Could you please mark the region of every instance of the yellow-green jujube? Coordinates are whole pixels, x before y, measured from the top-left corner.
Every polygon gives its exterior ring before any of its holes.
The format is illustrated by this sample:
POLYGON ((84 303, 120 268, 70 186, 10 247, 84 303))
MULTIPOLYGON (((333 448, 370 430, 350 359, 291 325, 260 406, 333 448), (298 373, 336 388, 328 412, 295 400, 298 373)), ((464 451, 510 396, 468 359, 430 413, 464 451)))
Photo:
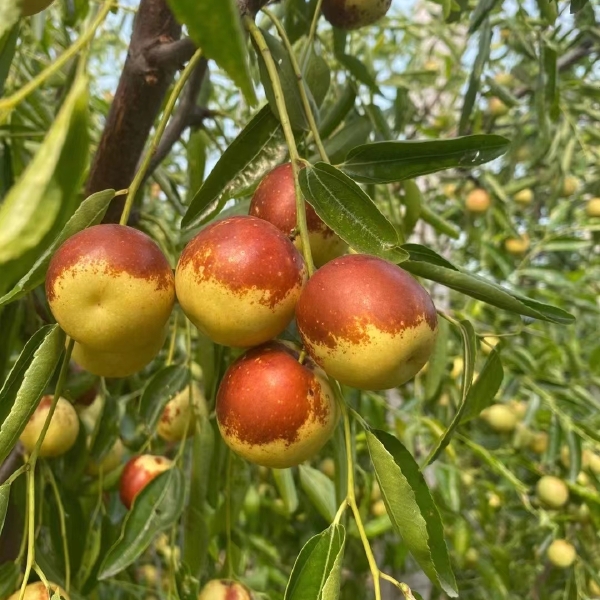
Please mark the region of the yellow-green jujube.
POLYGON ((125 452, 125 448, 119 437, 117 439, 106 455, 98 462, 91 460, 90 461, 87 466, 87 472, 91 475, 99 475, 100 473, 107 474, 118 468, 121 464, 125 452))
POLYGON ((524 235, 518 238, 508 238, 505 242, 505 248, 508 253, 514 256, 521 256, 525 254, 528 250, 530 246, 530 241, 528 235, 524 235))
POLYGON ((563 480, 553 476, 545 475, 537 482, 536 489, 537 496, 542 503, 544 505, 549 508, 557 509, 566 505, 569 499, 569 489, 563 480))
POLYGON ((514 430, 518 422, 518 417, 512 409, 508 405, 502 404, 493 404, 481 412, 481 416, 494 431, 501 433, 509 433, 514 430))
POLYGON ((586 205, 586 213, 588 217, 593 218, 600 218, 600 197, 596 197, 589 200, 586 205))
POLYGON ((547 552, 547 556, 550 562, 556 567, 564 569, 569 568, 575 561, 577 555, 575 547, 570 543, 563 539, 557 539, 552 542, 548 548, 547 552))
POLYGON ((514 194, 514 201, 522 205, 530 205, 534 198, 534 192, 529 188, 525 188, 514 194))
POLYGON ((195 431, 196 415, 206 417, 208 414, 206 400, 203 393, 197 385, 193 384, 191 387, 187 386, 166 404, 157 426, 157 435, 168 442, 174 442, 181 441, 187 435, 188 437, 193 435, 195 431))
MULTIPOLYGON (((59 593, 61 600, 69 600, 69 596, 63 588, 56 584, 49 582, 48 584, 48 588, 46 588, 45 584, 41 582, 28 584, 25 589, 23 600, 49 600, 55 593, 59 593), (50 593, 48 590, 49 587, 50 593)), ((10 600, 19 600, 20 596, 20 591, 17 591, 7 599, 10 600)))
POLYGON ((465 201, 465 206, 468 211, 475 214, 485 213, 490 208, 491 200, 489 193, 485 190, 481 188, 476 188, 471 191, 468 194, 465 201))
POLYGON ((139 350, 143 353, 149 345, 155 345, 169 319, 175 300, 175 289, 173 272, 161 250, 147 235, 135 229, 120 225, 105 224, 94 226, 77 233, 62 244, 51 258, 46 278, 46 293, 52 313, 63 330, 78 343, 94 353, 128 353, 132 350, 139 350))
MULTIPOLYGON (((50 458, 60 456, 66 453, 75 443, 79 433, 80 423, 76 411, 69 401, 63 398, 59 398, 53 415, 39 452, 39 457, 50 458)), ((51 407, 53 398, 50 394, 42 398, 38 406, 28 422, 20 437, 20 441, 28 452, 32 452, 40 436, 51 407)))

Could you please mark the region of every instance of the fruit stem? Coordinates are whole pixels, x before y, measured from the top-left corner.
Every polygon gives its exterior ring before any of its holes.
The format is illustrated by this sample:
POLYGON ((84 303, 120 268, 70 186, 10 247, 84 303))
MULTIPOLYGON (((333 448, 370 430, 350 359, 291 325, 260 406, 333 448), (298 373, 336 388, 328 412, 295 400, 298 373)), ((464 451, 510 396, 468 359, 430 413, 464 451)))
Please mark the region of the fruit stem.
POLYGON ((13 482, 21 475, 29 469, 29 465, 25 464, 15 471, 2 485, 8 487, 6 488, 10 487, 13 482))
POLYGON ((304 47, 303 55, 301 60, 303 69, 306 69, 307 64, 310 50, 310 46, 311 47, 316 34, 317 26, 321 11, 323 0, 318 0, 315 9, 305 48, 304 47))
POLYGON ((27 514, 28 524, 27 561, 22 585, 20 591, 19 600, 23 600, 26 588, 35 559, 35 468, 40 449, 47 432, 65 383, 68 371, 69 364, 75 340, 69 339, 61 367, 52 402, 41 432, 36 444, 28 460, 29 469, 27 481, 27 514))
POLYGON ((44 465, 44 473, 52 489, 57 504, 60 524, 60 528, 63 546, 63 550, 65 563, 65 590, 68 594, 70 590, 71 570, 67 531, 64 506, 57 486, 56 481, 51 469, 46 465, 44 465))
POLYGON ((377 565, 365 531, 364 526, 356 501, 354 482, 354 464, 352 450, 352 440, 349 413, 340 389, 339 384, 335 386, 337 390, 337 395, 343 419, 345 442, 347 458, 347 503, 350 507, 353 513, 366 556, 372 575, 376 600, 381 600, 380 579, 381 573, 377 565))
POLYGON ((250 17, 245 16, 244 23, 262 55, 267 69, 272 86, 280 121, 283 129, 290 156, 294 181, 296 201, 297 225, 300 233, 303 255, 307 266, 309 277, 313 274, 315 270, 310 247, 306 216, 306 209, 298 179, 300 159, 285 102, 280 80, 275 63, 262 32, 250 17))
POLYGON ((265 7, 261 10, 272 20, 282 40, 288 54, 296 79, 303 107, 321 159, 327 163, 331 163, 322 142, 313 112, 307 95, 302 72, 294 53, 291 43, 281 22, 273 13, 270 9, 265 7))
POLYGON ((120 225, 126 225, 128 220, 135 197, 146 175, 147 170, 154 155, 179 97, 187 81, 202 57, 202 50, 198 49, 182 72, 173 89, 165 106, 163 113, 149 147, 129 189, 125 204, 120 221, 120 225))
POLYGON ((173 326, 169 347, 168 355, 166 361, 165 366, 169 366, 172 364, 174 356, 178 325, 179 317, 179 312, 176 311, 173 326))
POLYGON ((20 89, 11 96, 0 101, 0 121, 1 123, 4 115, 12 110, 30 94, 38 88, 50 77, 61 70, 66 64, 70 60, 77 55, 88 42, 90 42, 98 28, 103 22, 113 6, 115 0, 107 0, 99 11, 97 16, 90 26, 88 30, 83 33, 76 42, 72 45, 59 57, 45 69, 20 89))

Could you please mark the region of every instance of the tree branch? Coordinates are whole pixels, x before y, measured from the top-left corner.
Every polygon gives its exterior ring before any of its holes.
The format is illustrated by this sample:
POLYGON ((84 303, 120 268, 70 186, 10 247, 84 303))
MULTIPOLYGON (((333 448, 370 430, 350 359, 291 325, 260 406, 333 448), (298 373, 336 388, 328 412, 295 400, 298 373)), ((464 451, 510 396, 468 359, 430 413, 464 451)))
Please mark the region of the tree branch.
MULTIPOLYGON (((166 0, 142 0, 134 21, 132 36, 127 56, 117 89, 91 169, 86 191, 88 195, 108 188, 121 189, 127 188, 133 179, 138 162, 153 124, 160 111, 165 94, 173 79, 176 68, 170 59, 183 54, 182 49, 189 52, 189 43, 173 45, 181 36, 181 28, 168 7, 166 0)), ((109 222, 118 222, 124 201, 121 196, 111 204, 105 218, 109 222)))
POLYGON ((177 142, 188 127, 197 126, 203 122, 201 121, 212 113, 196 105, 196 101, 207 72, 208 61, 203 59, 196 67, 185 87, 176 110, 171 118, 148 168, 146 179, 150 175, 169 153, 173 146, 177 142))
POLYGON ((196 49, 195 43, 189 38, 183 38, 172 42, 164 44, 156 45, 149 49, 146 57, 149 63, 154 64, 163 68, 178 69, 190 60, 196 49))

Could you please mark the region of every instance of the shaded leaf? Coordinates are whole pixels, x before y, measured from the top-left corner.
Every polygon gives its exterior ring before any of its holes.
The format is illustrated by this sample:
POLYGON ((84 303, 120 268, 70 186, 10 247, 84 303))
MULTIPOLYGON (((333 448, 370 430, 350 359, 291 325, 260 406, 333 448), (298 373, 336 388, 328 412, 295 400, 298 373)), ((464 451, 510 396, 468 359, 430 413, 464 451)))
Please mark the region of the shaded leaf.
POLYGON ((34 411, 57 366, 64 347, 65 339, 65 333, 56 325, 49 325, 41 328, 29 339, 9 374, 0 392, 0 464, 4 461, 17 442, 22 432, 34 411))
POLYGON ((344 87, 335 103, 326 111, 322 119, 319 128, 319 132, 324 139, 328 138, 331 133, 342 123, 355 104, 356 98, 356 89, 354 84, 349 82, 344 87))
POLYGON ((172 468, 159 475, 146 486, 135 499, 132 507, 125 519, 121 536, 108 552, 102 564, 98 578, 101 580, 110 578, 125 569, 141 555, 151 543, 157 534, 176 523, 183 510, 185 497, 185 484, 182 472, 176 468, 172 468))
POLYGON ((272 473, 279 493, 286 507, 286 511, 290 514, 296 511, 298 507, 298 498, 292 469, 272 469, 272 473))
POLYGON ((465 409, 462 415, 461 422, 465 422, 479 415, 483 409, 490 405, 501 386, 504 374, 499 352, 494 348, 486 360, 483 368, 478 377, 471 387, 465 402, 465 409))
POLYGON ((0 486, 0 535, 2 532, 6 515, 8 509, 8 505, 10 494, 10 485, 4 484, 0 486))
POLYGON ((510 141, 502 136, 494 135, 474 135, 445 140, 425 141, 397 141, 377 142, 357 147, 350 151, 342 168, 345 173, 360 183, 388 183, 404 180, 450 168, 470 168, 483 164, 504 154, 510 146, 510 141))
POLYGON ((335 490, 333 482, 322 472, 312 467, 305 465, 300 465, 300 483, 303 490, 307 495, 315 507, 324 519, 329 522, 333 521, 337 510, 335 499, 335 490))

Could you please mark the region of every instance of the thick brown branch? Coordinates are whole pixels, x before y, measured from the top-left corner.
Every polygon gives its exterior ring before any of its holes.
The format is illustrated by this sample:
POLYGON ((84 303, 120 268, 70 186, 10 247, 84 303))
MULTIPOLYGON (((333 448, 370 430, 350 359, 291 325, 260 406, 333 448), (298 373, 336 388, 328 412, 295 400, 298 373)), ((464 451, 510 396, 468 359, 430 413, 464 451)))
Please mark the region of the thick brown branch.
POLYGON ((156 45, 149 50, 146 57, 149 62, 163 68, 177 69, 181 67, 190 60, 196 50, 196 46, 190 38, 183 38, 170 43, 156 45))
MULTIPOLYGON (((86 192, 90 194, 107 188, 122 189, 130 185, 150 131, 159 112, 166 92, 172 81, 176 68, 173 64, 165 65, 156 60, 156 54, 161 54, 158 49, 163 45, 171 47, 181 34, 181 28, 168 7, 166 0, 142 0, 135 18, 132 36, 126 60, 100 143, 92 165, 86 192)), ((119 220, 123 202, 122 198, 112 204, 106 216, 106 221, 115 222, 119 220)))

